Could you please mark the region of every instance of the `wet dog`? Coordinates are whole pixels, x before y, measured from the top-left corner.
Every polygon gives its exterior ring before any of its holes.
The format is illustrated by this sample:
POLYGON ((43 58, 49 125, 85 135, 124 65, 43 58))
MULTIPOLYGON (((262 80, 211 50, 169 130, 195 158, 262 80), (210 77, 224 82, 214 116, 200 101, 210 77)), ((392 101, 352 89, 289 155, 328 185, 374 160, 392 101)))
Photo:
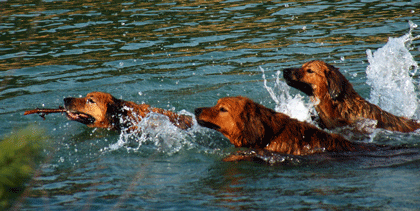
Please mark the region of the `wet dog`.
POLYGON ((291 68, 283 70, 284 78, 289 86, 291 86, 303 92, 309 96, 315 104, 315 108, 320 118, 321 122, 320 126, 331 129, 336 127, 340 127, 357 123, 359 121, 365 119, 370 119, 378 121, 375 127, 393 131, 410 132, 417 130, 420 126, 418 121, 403 117, 399 117, 383 110, 376 105, 370 103, 361 97, 353 88, 350 82, 341 74, 337 68, 322 61, 311 61, 302 65, 302 68, 291 68))
POLYGON ((146 104, 137 104, 133 102, 117 99, 110 94, 101 92, 91 92, 86 95, 86 97, 80 98, 64 98, 64 104, 67 117, 71 120, 85 124, 89 127, 106 128, 120 131, 123 129, 127 129, 130 131, 136 129, 136 125, 148 114, 152 112, 161 114, 167 116, 174 125, 182 129, 189 129, 192 125, 192 117, 183 115, 179 115, 171 111, 152 107, 146 104))
MULTIPOLYGON (((245 97, 238 96, 221 98, 215 106, 195 109, 196 118, 199 125, 216 130, 220 132, 229 139, 232 144, 237 147, 242 147, 265 151, 279 153, 294 155, 307 155, 325 152, 337 152, 367 150, 372 150, 372 146, 351 142, 339 135, 328 133, 308 123, 299 121, 284 114, 265 107, 245 97)), ((255 156, 248 153, 238 153, 223 160, 225 161, 252 160, 255 156)))

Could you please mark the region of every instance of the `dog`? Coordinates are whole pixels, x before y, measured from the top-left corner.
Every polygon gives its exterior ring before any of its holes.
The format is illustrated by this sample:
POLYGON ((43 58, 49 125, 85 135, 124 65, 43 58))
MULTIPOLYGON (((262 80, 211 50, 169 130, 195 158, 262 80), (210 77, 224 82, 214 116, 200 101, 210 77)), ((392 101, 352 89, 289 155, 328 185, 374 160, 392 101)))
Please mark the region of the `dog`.
POLYGON ((161 114, 167 116, 172 123, 179 128, 185 130, 192 127, 192 117, 184 115, 179 115, 171 111, 152 107, 146 104, 137 104, 133 102, 121 100, 114 97, 110 94, 102 92, 91 92, 86 95, 86 97, 80 98, 64 98, 64 105, 68 119, 82 123, 90 127, 101 128, 105 128, 120 131, 123 129, 127 129, 128 131, 132 131, 136 129, 136 125, 148 114, 152 112, 161 114))
MULTIPOLYGON (((242 147, 254 149, 260 152, 259 154, 266 154, 265 151, 293 155, 308 155, 325 152, 340 152, 364 150, 373 150, 374 148, 364 144, 351 142, 337 134, 329 133, 316 127, 308 123, 297 120, 259 104, 245 97, 238 96, 221 98, 215 106, 211 107, 196 108, 195 113, 196 119, 199 125, 218 131, 228 138, 231 143, 236 147, 242 147)), ((226 161, 252 160, 254 156, 247 153, 237 153, 224 159, 226 161)))
POLYGON ((377 121, 376 128, 381 128, 392 131, 407 132, 411 132, 420 128, 420 123, 415 120, 396 116, 383 110, 376 105, 370 103, 361 97, 353 88, 350 82, 341 74, 337 68, 322 61, 315 60, 303 64, 301 68, 289 68, 283 70, 283 76, 289 86, 293 87, 303 92, 309 96, 315 104, 315 108, 321 121, 320 126, 324 128, 332 129, 338 127, 355 124, 364 119, 371 119, 377 121))

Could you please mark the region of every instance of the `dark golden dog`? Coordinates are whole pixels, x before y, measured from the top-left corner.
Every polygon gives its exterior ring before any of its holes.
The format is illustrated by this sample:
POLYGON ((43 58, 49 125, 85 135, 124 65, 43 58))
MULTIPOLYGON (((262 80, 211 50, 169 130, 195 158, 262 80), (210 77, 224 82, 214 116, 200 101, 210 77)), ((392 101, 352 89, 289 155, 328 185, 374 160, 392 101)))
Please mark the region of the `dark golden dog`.
POLYGON ((370 103, 361 97, 353 88, 349 81, 341 74, 337 68, 322 61, 311 61, 302 65, 302 68, 291 68, 282 70, 287 84, 301 91, 310 96, 315 103, 315 108, 320 118, 322 127, 331 128, 339 127, 352 124, 363 119, 370 119, 378 121, 376 127, 393 131, 410 132, 420 128, 420 124, 415 120, 396 116, 388 112, 384 111, 376 105, 370 103))
POLYGON ((168 117, 171 122, 176 126, 182 129, 189 129, 192 125, 192 117, 183 115, 179 115, 170 111, 158 108, 154 108, 146 104, 137 104, 133 102, 120 100, 107 93, 99 92, 91 92, 86 95, 86 97, 80 98, 65 98, 64 103, 67 117, 71 120, 80 122, 90 127, 107 128, 117 130, 127 129, 132 130, 136 128, 136 124, 140 122, 142 118, 146 117, 147 114, 151 112, 162 114, 168 117))
MULTIPOLYGON (((228 97, 219 99, 218 103, 213 107, 199 108, 195 109, 195 113, 198 123, 202 126, 217 130, 229 139, 231 143, 237 147, 243 147, 293 155, 306 155, 324 152, 332 152, 351 151, 373 149, 365 145, 351 142, 339 135, 328 133, 306 122, 301 122, 286 115, 260 105, 247 98, 238 96, 240 97, 228 97)), ((225 161, 243 160, 248 158, 234 155, 225 159, 225 161)))

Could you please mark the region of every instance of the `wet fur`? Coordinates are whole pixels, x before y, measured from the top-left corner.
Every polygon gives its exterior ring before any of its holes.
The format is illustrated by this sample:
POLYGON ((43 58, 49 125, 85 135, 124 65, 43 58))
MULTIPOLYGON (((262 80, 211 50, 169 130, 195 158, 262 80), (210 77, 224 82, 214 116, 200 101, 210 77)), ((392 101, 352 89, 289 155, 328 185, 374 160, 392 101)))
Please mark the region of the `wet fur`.
POLYGON ((134 130, 141 119, 151 112, 162 114, 168 117, 171 122, 176 126, 182 129, 189 129, 192 125, 192 119, 190 116, 180 115, 170 111, 158 108, 154 108, 146 104, 137 104, 133 102, 117 99, 108 93, 98 92, 91 92, 86 95, 86 97, 80 98, 64 98, 64 104, 67 111, 67 115, 69 119, 83 123, 89 127, 106 128, 120 131, 123 129, 134 130))
MULTIPOLYGON (((220 132, 229 139, 231 143, 237 147, 243 147, 265 151, 295 155, 307 155, 324 152, 338 152, 374 149, 364 145, 351 142, 339 135, 328 133, 306 122, 301 122, 286 115, 260 105, 245 97, 237 96, 239 97, 228 97, 219 99, 218 103, 213 107, 196 108, 195 113, 197 121, 201 126, 212 128, 220 132)), ((225 161, 249 160, 254 156, 245 156, 240 153, 226 158, 225 161)))
POLYGON ((288 85, 300 90, 311 97, 315 103, 315 107, 321 121, 321 126, 331 129, 334 128, 353 124, 364 119, 371 119, 377 121, 376 128, 382 128, 387 130, 405 132, 411 132, 420 128, 420 124, 415 120, 410 119, 403 117, 399 117, 383 110, 376 105, 370 103, 361 97, 353 88, 350 82, 341 74, 337 68, 322 61, 311 61, 306 63, 300 68, 291 68, 283 70, 284 77, 288 85))

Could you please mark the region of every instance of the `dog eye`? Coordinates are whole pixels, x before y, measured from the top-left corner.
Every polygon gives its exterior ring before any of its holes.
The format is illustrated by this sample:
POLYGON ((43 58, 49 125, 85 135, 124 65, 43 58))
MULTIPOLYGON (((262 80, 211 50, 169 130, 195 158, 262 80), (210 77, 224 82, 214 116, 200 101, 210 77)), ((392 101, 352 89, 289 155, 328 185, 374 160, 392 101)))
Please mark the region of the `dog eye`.
POLYGON ((311 69, 307 69, 307 72, 309 73, 313 73, 315 72, 311 69))
POLYGON ((87 103, 91 103, 94 104, 95 102, 91 99, 87 99, 87 103))
POLYGON ((227 112, 227 109, 223 107, 220 107, 219 111, 220 109, 220 112, 227 112))

